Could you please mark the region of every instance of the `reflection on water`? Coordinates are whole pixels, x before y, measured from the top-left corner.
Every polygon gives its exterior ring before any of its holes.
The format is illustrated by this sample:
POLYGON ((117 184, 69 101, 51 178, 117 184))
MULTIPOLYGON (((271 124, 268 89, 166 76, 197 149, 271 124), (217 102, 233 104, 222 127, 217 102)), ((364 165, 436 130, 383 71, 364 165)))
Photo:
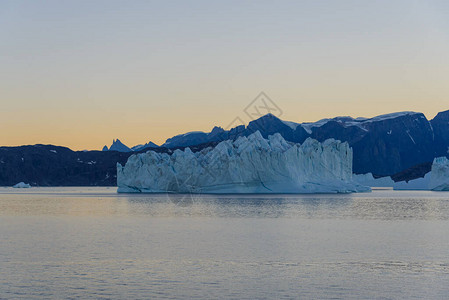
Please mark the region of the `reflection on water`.
POLYGON ((372 193, 326 195, 227 195, 151 194, 117 194, 113 188, 55 188, 45 188, 21 191, 6 188, 0 191, 0 215, 31 215, 35 214, 60 215, 144 215, 156 217, 211 217, 276 218, 283 217, 287 218, 342 219, 404 220, 408 219, 419 220, 447 220, 449 216, 449 198, 445 193, 421 191, 412 192, 408 191, 379 190, 372 193))
POLYGON ((445 299, 449 297, 449 234, 449 199, 446 193, 418 191, 414 192, 383 190, 365 194, 339 195, 142 195, 117 194, 114 188, 35 188, 28 190, 16 190, 5 188, 0 190, 0 298, 42 298, 149 299, 160 298, 181 299, 190 298, 279 299, 304 298, 337 299, 386 299, 407 298, 445 299))

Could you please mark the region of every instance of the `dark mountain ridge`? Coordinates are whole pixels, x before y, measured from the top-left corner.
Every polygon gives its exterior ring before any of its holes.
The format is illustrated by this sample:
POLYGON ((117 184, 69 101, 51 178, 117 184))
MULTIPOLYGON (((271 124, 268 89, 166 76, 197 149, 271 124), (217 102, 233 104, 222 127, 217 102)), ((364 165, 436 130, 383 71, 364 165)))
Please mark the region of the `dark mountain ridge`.
POLYGON ((242 125, 226 130, 216 126, 210 133, 196 132, 179 135, 169 139, 160 147, 143 147, 133 152, 107 151, 73 151, 68 148, 50 145, 42 145, 11 147, 0 147, 0 186, 11 186, 21 181, 40 186, 116 186, 116 163, 125 164, 130 155, 151 150, 164 153, 168 153, 188 147, 194 152, 217 145, 221 140, 234 139, 260 131, 265 138, 275 133, 279 133, 288 141, 299 143, 310 137, 322 141, 332 138, 348 142, 354 151, 354 172, 359 174, 371 172, 376 177, 396 174, 395 179, 410 179, 421 176, 423 171, 427 171, 434 157, 447 156, 449 147, 449 111, 441 112, 430 122, 422 113, 406 112, 384 115, 368 119, 364 118, 338 117, 330 119, 324 119, 314 123, 297 123, 284 121, 270 114, 250 122, 247 126, 242 125))
POLYGON ((195 144, 201 136, 200 142, 215 142, 230 139, 234 139, 239 136, 247 136, 258 130, 265 138, 278 132, 288 141, 299 143, 310 137, 316 139, 321 142, 329 138, 333 138, 347 142, 354 150, 354 173, 361 174, 370 172, 378 176, 392 175, 419 164, 432 161, 434 157, 447 155, 449 144, 449 111, 439 113, 432 121, 427 120, 424 114, 415 112, 405 112, 389 114, 370 118, 337 117, 332 119, 324 119, 314 123, 296 123, 284 121, 271 114, 266 115, 249 123, 247 127, 241 126, 233 128, 228 131, 216 127, 211 133, 199 133, 178 135, 168 140, 163 146, 187 146, 195 144))
MULTIPOLYGON (((69 148, 50 145, 36 145, 13 147, 0 147, 0 186, 11 186, 22 181, 29 183, 33 186, 116 186, 116 163, 125 164, 132 154, 145 152, 149 150, 164 153, 171 153, 177 149, 184 150, 185 146, 172 149, 158 147, 156 148, 147 148, 140 151, 132 152, 108 151, 73 151, 69 148)), ((202 145, 197 145, 190 148, 195 152, 207 147, 213 147, 218 143, 207 143, 202 145)))

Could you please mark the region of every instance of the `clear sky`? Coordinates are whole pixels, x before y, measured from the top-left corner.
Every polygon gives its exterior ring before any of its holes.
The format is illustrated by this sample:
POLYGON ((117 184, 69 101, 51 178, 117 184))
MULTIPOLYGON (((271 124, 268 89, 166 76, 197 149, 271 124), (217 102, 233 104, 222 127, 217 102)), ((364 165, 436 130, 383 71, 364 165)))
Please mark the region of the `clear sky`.
POLYGON ((117 137, 130 146, 151 140, 159 144, 176 134, 194 130, 209 131, 215 125, 227 126, 236 116, 244 117, 243 108, 263 90, 283 109, 282 119, 301 122, 342 115, 369 117, 385 113, 408 110, 424 112, 429 119, 438 112, 449 109, 449 1, 171 1, 39 1, 1 0, 0 8, 0 145, 15 145, 45 143, 67 146, 73 149, 100 149, 117 137))

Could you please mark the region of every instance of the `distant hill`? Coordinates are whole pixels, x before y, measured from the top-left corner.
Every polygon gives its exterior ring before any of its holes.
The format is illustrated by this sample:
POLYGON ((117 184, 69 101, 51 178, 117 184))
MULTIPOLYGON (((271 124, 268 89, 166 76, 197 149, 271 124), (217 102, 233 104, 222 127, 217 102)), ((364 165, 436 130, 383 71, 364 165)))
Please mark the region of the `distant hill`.
MULTIPOLYGON (((33 145, 31 146, 9 147, 0 147, 0 186, 12 186, 22 181, 30 184, 33 186, 116 186, 116 163, 126 164, 129 156, 138 152, 100 151, 73 151, 68 148, 50 145, 33 145)), ((199 145, 192 147, 192 151, 198 151, 205 147, 213 146, 217 143, 208 143, 203 145, 199 145)), ((154 151, 171 153, 176 149, 159 148, 155 148, 154 151)), ((145 152, 145 149, 139 152, 145 152)))

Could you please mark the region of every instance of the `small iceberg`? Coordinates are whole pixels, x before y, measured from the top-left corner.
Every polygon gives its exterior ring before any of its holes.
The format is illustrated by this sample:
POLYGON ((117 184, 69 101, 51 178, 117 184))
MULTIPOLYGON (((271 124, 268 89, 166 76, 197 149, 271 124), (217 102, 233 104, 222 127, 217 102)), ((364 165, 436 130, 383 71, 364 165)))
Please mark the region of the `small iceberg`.
POLYGON ((430 172, 426 174, 423 178, 418 178, 407 182, 405 181, 395 183, 394 188, 396 190, 420 190, 443 191, 449 191, 449 160, 445 157, 438 157, 434 159, 430 172))
POLYGON ((354 181, 359 184, 364 186, 382 188, 391 188, 393 187, 395 183, 391 178, 390 176, 376 178, 371 174, 373 173, 368 173, 364 174, 354 174, 353 177, 353 181, 354 181))
POLYGON ((439 157, 434 159, 432 166, 430 180, 429 188, 434 191, 449 191, 449 160, 445 157, 439 157))
POLYGON ((23 182, 20 182, 13 186, 13 188, 31 188, 31 185, 23 182))
POLYGON ((423 177, 407 181, 405 181, 395 182, 394 186, 394 190, 430 190, 430 182, 431 172, 429 172, 423 177))

